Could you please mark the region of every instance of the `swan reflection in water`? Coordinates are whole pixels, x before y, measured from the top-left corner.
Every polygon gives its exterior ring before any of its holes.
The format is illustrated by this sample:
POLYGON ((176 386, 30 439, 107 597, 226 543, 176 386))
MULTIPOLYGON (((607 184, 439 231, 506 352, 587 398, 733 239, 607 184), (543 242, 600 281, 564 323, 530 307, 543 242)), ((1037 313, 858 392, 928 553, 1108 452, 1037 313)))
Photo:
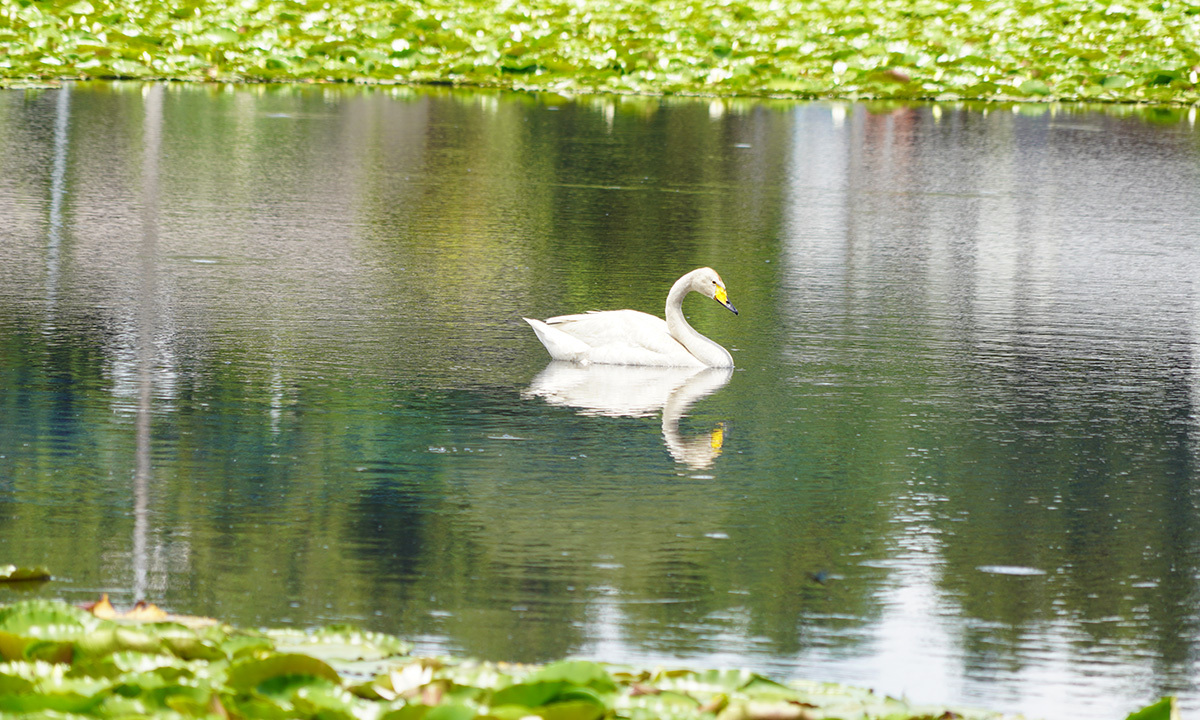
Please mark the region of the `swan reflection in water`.
POLYGON ((689 368, 606 365, 583 365, 553 360, 533 381, 523 395, 540 397, 550 404, 577 408, 582 415, 614 417, 649 417, 661 411, 664 443, 675 460, 695 470, 709 468, 721 453, 724 440, 724 423, 719 424, 709 433, 686 438, 680 434, 679 421, 694 403, 724 387, 732 376, 732 368, 689 368))

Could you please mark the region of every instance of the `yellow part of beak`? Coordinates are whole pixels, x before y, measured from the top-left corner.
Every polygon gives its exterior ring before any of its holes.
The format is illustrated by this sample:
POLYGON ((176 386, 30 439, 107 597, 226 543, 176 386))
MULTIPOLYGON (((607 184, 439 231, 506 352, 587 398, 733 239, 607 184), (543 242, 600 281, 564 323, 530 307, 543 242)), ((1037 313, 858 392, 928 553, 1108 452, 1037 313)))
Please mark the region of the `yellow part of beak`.
POLYGON ((714 299, 723 304, 728 303, 728 299, 726 291, 724 287, 717 286, 714 293, 714 299))

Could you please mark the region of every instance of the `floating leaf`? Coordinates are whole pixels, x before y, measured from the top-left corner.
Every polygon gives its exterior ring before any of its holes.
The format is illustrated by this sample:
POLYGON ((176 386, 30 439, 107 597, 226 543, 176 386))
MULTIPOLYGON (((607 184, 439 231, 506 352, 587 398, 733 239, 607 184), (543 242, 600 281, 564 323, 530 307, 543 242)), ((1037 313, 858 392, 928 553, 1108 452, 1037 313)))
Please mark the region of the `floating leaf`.
POLYGON ((735 692, 757 683, 762 683, 773 690, 778 689, 788 693, 788 688, 753 672, 742 670, 708 670, 700 672, 685 670, 668 670, 659 672, 651 680, 655 686, 666 689, 707 692, 735 692))
POLYGON ((716 720, 810 720, 814 716, 800 703, 749 701, 733 703, 720 712, 716 720))
POLYGON ((405 655, 411 650, 411 644, 390 635, 367 631, 344 625, 336 625, 314 631, 288 630, 267 631, 267 635, 281 652, 301 652, 328 660, 375 660, 405 655))
MULTIPOLYGON (((56 602, 28 601, 0 609, 0 650, 8 660, 0 673, 0 713, 53 715, 66 713, 105 717, 141 716, 242 717, 253 720, 317 717, 329 720, 472 720, 483 717, 507 720, 536 716, 546 720, 597 720, 621 716, 636 720, 690 720, 717 715, 723 720, 778 718, 931 717, 943 715, 944 709, 922 709, 860 689, 827 684, 794 682, 784 685, 746 670, 649 671, 572 660, 536 667, 448 660, 390 661, 393 669, 365 685, 347 687, 340 678, 365 661, 357 658, 365 647, 371 653, 393 652, 403 643, 395 638, 343 627, 306 631, 242 632, 220 624, 197 629, 173 623, 139 623, 100 619, 80 609, 56 602), (323 659, 299 652, 279 652, 280 647, 319 649, 353 647, 354 653, 336 652, 323 659)), ((1136 716, 1132 720, 1178 720, 1169 714, 1136 716)), ((997 715, 955 713, 957 717, 980 719, 997 715)))
POLYGON ((478 714, 475 710, 468 706, 454 703, 442 705, 431 709, 424 715, 424 720, 473 720, 478 714))
POLYGON ((605 704, 579 699, 552 703, 538 708, 536 714, 544 720, 599 720, 607 714, 605 704))
POLYGON ((212 626, 218 622, 214 619, 205 617, 169 614, 153 604, 142 601, 137 602, 129 611, 121 612, 112 605, 106 592, 101 596, 100 600, 83 608, 96 617, 105 620, 113 620, 128 624, 163 623, 171 623, 190 628, 200 628, 212 626))
POLYGON ((64 664, 72 662, 74 655, 74 646, 71 642, 59 640, 48 640, 32 639, 24 646, 23 657, 28 660, 39 661, 55 664, 64 664))
POLYGON ((1051 91, 1044 81, 1034 79, 1022 82, 1018 89, 1022 94, 1027 95, 1045 96, 1050 94, 1051 91))
POLYGON ((379 720, 422 720, 427 715, 431 708, 427 706, 416 704, 409 704, 401 707, 384 713, 380 716, 379 720))
POLYGON ((274 649, 274 644, 268 637, 249 634, 235 634, 222 639, 219 643, 219 647, 228 657, 235 659, 253 656, 257 653, 263 653, 274 649))
POLYGON ((883 71, 868 74, 868 79, 873 82, 890 83, 897 83, 902 84, 911 82, 912 78, 910 74, 895 68, 890 68, 883 71))
POLYGON ((1179 29, 1193 27, 1200 5, 1137 1, 1104 8, 1062 3, 963 3, 944 0, 863 0, 858 4, 737 2, 729 3, 649 3, 621 0, 576 7, 568 3, 536 7, 476 2, 428 5, 371 0, 318 3, 225 3, 196 14, 192 5, 122 1, 62 0, 62 4, 1 0, 10 11, 0 75, 9 84, 30 77, 137 77, 371 80, 471 84, 533 90, 810 96, 872 94, 903 98, 1044 96, 1197 103, 1200 91, 1191 75, 1196 53, 1179 29), (1019 75, 1055 82, 1016 89, 998 80, 1019 75), (1072 74, 1086 74, 1087 82, 1063 82, 1072 74), (833 64, 846 68, 834 84, 833 64), (101 44, 95 22, 105 26, 101 44))
POLYGON ((63 8, 63 11, 75 15, 89 15, 96 12, 95 7, 87 0, 79 0, 63 8))
POLYGON ((91 656, 109 655, 117 652, 130 651, 141 653, 157 653, 161 651, 164 644, 162 640, 151 633, 138 629, 116 625, 96 629, 80 637, 75 643, 78 652, 84 657, 91 656))
POLYGON ((611 675, 604 666, 596 662, 575 660, 576 661, 562 661, 549 664, 529 677, 531 681, 564 681, 575 685, 594 688, 604 692, 611 692, 616 690, 616 686, 611 675))
POLYGON ((212 709, 213 695, 210 689, 185 685, 174 684, 148 690, 140 696, 144 702, 152 707, 171 710, 186 716, 202 717, 210 714, 212 709))
POLYGON ((101 696, 92 696, 75 693, 59 693, 53 694, 43 692, 8 695, 0 695, 0 711, 12 713, 30 714, 45 711, 51 711, 63 713, 85 713, 98 705, 105 699, 101 696))
POLYGON ((158 622, 166 620, 168 616, 166 612, 161 610, 155 605, 140 601, 130 610, 124 613, 117 610, 111 603, 106 592, 100 600, 89 608, 92 614, 98 618, 112 620, 116 619, 137 622, 158 622))
POLYGON ((1167 85, 1181 79, 1184 74, 1180 72, 1164 70, 1156 70, 1149 75, 1147 79, 1147 84, 1152 86, 1157 85, 1167 85))
POLYGON ((559 697, 566 690, 572 687, 570 683, 563 681, 546 681, 540 682, 517 683, 497 691, 492 698, 492 704, 497 706, 512 705, 528 708, 534 708, 545 705, 559 697))
POLYGON ((364 702, 339 687, 329 686, 309 686, 297 692, 291 702, 297 713, 305 717, 332 719, 340 717, 350 719, 374 716, 368 703, 364 702))
POLYGON ((1175 696, 1168 696, 1149 706, 1133 713, 1128 716, 1126 720, 1180 720, 1180 715, 1178 711, 1177 702, 1175 696))
POLYGON ((0 631, 22 634, 26 633, 32 628, 39 628, 44 635, 48 629, 52 629, 55 637, 61 637, 71 632, 93 628, 99 625, 97 620, 84 610, 59 602, 35 599, 20 602, 0 608, 0 631))
POLYGON ((219 28, 211 30, 206 33, 206 37, 214 44, 227 44, 237 42, 240 38, 237 32, 227 29, 219 28))
POLYGON ((227 684, 235 690, 244 691, 252 690, 270 680, 285 676, 302 676, 326 679, 339 684, 340 678, 337 672, 325 662, 302 654, 289 653, 271 655, 264 658, 251 658, 236 662, 228 669, 227 684))
POLYGON ((19 567, 15 565, 7 565, 0 567, 0 582, 44 581, 52 579, 49 570, 41 566, 31 567, 19 567))

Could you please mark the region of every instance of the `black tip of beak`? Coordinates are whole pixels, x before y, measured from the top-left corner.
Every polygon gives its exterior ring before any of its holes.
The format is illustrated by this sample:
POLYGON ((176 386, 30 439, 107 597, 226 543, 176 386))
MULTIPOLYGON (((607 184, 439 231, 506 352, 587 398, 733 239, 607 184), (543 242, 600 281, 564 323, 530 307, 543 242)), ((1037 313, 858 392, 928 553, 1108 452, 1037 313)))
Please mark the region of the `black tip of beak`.
POLYGON ((738 315, 738 311, 735 306, 732 305, 732 303, 727 302, 723 304, 733 313, 733 314, 738 315))

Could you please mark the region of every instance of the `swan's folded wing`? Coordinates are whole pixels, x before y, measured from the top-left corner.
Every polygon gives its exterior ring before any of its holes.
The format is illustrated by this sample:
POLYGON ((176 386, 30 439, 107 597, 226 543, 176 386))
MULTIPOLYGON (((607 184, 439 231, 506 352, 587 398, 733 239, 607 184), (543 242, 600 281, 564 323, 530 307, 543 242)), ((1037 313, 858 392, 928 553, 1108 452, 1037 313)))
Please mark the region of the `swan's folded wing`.
POLYGON ((617 310, 613 311, 595 311, 579 314, 558 316, 547 319, 546 323, 586 343, 593 348, 610 344, 629 344, 641 346, 652 346, 666 339, 676 342, 669 335, 665 321, 652 315, 634 310, 617 310))
POLYGON ((630 365, 689 366, 699 363, 668 331, 666 322, 660 318, 634 310, 618 310, 559 316, 546 320, 546 324, 590 346, 588 361, 597 363, 630 365))

